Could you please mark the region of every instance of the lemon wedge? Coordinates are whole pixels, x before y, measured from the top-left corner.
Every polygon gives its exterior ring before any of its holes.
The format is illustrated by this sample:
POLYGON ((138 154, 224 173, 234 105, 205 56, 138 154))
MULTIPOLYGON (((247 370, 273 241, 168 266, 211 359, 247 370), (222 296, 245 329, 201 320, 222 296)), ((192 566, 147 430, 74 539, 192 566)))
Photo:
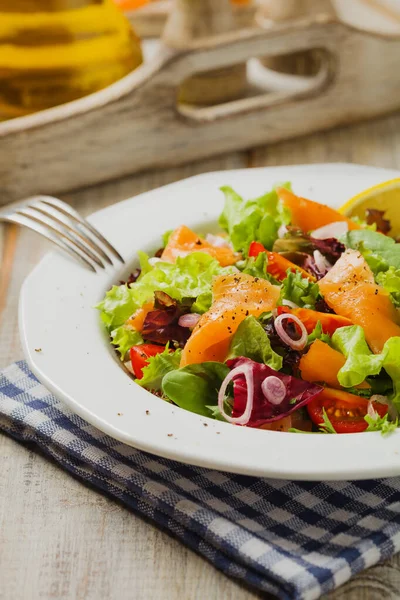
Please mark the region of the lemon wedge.
POLYGON ((400 235, 400 178, 396 178, 382 183, 372 187, 360 193, 349 200, 339 208, 339 212, 348 217, 358 217, 365 220, 366 209, 377 209, 384 212, 384 218, 389 220, 391 224, 391 228, 389 235, 395 238, 400 235))

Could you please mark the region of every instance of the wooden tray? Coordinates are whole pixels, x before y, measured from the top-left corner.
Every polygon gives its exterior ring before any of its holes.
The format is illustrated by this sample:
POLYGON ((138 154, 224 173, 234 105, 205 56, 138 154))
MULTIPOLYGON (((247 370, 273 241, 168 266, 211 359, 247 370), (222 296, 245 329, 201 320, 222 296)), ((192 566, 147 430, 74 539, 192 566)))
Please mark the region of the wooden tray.
POLYGON ((94 184, 146 169, 180 164, 224 152, 252 147, 385 114, 400 108, 400 79, 398 72, 400 57, 400 37, 390 37, 368 33, 347 26, 333 18, 307 18, 272 27, 246 29, 191 43, 182 49, 174 49, 163 43, 155 57, 119 82, 102 91, 77 101, 32 115, 0 123, 0 200, 4 203, 35 193, 53 194, 94 184), (242 63, 254 57, 274 56, 317 48, 324 57, 321 69, 315 77, 306 79, 299 87, 289 85, 285 92, 279 85, 271 86, 268 79, 258 81, 253 96, 207 108, 176 104, 179 83, 195 73, 242 63))

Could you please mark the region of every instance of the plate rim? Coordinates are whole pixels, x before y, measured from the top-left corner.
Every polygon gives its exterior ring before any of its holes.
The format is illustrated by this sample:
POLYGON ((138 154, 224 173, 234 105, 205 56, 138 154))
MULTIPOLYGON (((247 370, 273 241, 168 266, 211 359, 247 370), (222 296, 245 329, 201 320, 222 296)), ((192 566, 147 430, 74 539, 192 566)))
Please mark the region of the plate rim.
MULTIPOLYGON (((39 355, 33 352, 27 329, 26 310, 28 288, 46 264, 56 260, 65 262, 65 258, 55 250, 46 255, 35 267, 23 283, 20 294, 18 314, 21 341, 25 357, 31 370, 47 389, 64 402, 77 414, 108 435, 122 442, 155 455, 196 466, 243 474, 284 479, 313 480, 327 479, 331 480, 364 479, 377 476, 376 466, 361 465, 345 469, 325 471, 322 466, 314 469, 306 468, 289 469, 281 466, 249 465, 247 460, 233 463, 227 458, 208 458, 201 453, 182 449, 180 444, 168 444, 165 439, 159 443, 134 440, 132 434, 127 433, 85 407, 64 390, 50 377, 46 373, 46 368, 41 366, 39 355)), ((307 165, 290 165, 274 167, 262 167, 255 169, 240 169, 217 171, 195 175, 140 194, 104 208, 90 215, 89 219, 100 220, 116 211, 121 211, 128 203, 138 205, 145 202, 147 198, 194 181, 209 179, 213 180, 222 176, 228 179, 231 174, 239 175, 243 173, 256 172, 313 169, 332 169, 343 168, 355 173, 366 169, 377 174, 399 175, 399 171, 338 162, 307 165)), ((384 441, 379 433, 363 433, 362 438, 389 442, 384 450, 396 455, 400 454, 400 430, 384 441)), ((204 434, 207 430, 216 432, 216 422, 218 430, 233 427, 226 423, 222 423, 184 411, 203 425, 201 438, 207 439, 204 434)), ((400 456, 382 466, 378 477, 388 477, 400 474, 400 456)), ((272 446, 283 436, 299 437, 298 435, 256 430, 250 430, 253 436, 267 436, 264 441, 269 439, 272 446)), ((238 432, 237 439, 243 441, 247 437, 238 432)), ((355 437, 359 438, 359 434, 351 434, 345 437, 350 440, 355 437)), ((310 440, 311 446, 308 450, 309 457, 313 446, 319 446, 310 440)), ((330 436, 324 437, 328 446, 333 444, 329 441, 330 436)), ((343 439, 345 447, 354 445, 343 439)), ((155 397, 133 384, 148 396, 155 397)), ((119 371, 128 379, 122 369, 118 366, 119 371)), ((242 432, 247 428, 233 428, 242 432)), ((175 407, 178 412, 183 410, 175 407)), ((300 436, 311 438, 315 436, 300 436)))

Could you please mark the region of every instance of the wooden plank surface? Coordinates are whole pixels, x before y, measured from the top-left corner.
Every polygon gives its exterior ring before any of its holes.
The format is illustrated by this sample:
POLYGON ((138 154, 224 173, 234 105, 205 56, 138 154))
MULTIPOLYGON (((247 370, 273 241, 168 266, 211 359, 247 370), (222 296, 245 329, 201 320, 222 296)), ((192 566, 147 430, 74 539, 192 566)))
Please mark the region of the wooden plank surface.
MULTIPOLYGON (((260 596, 230 580, 172 538, 105 497, 80 483, 31 449, 22 446, 5 436, 0 436, 0 598, 6 600, 48 599, 143 600, 163 599, 168 600, 252 600, 260 596)), ((63 197, 86 213, 141 192, 190 175, 211 170, 255 166, 336 161, 364 163, 378 166, 400 168, 400 115, 371 123, 308 137, 243 154, 235 154, 176 169, 140 175, 63 197)), ((2 260, 0 275, 0 368, 22 357, 17 328, 18 293, 23 280, 50 245, 28 230, 0 229, 2 260)), ((400 558, 395 558, 362 574, 329 596, 330 600, 388 600, 400 597, 400 558)))

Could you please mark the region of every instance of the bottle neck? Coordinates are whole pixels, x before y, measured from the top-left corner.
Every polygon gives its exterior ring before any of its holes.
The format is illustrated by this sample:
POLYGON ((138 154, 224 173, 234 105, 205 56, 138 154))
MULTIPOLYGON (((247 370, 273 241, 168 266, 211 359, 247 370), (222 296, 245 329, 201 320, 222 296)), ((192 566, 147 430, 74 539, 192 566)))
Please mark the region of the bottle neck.
POLYGON ((105 0, 0 0, 0 12, 26 13, 41 12, 54 12, 77 9, 98 4, 102 4, 105 0))
POLYGON ((231 3, 230 0, 175 0, 173 8, 163 33, 163 38, 165 42, 172 46, 179 47, 198 39, 227 32, 233 30, 235 26, 231 3))

